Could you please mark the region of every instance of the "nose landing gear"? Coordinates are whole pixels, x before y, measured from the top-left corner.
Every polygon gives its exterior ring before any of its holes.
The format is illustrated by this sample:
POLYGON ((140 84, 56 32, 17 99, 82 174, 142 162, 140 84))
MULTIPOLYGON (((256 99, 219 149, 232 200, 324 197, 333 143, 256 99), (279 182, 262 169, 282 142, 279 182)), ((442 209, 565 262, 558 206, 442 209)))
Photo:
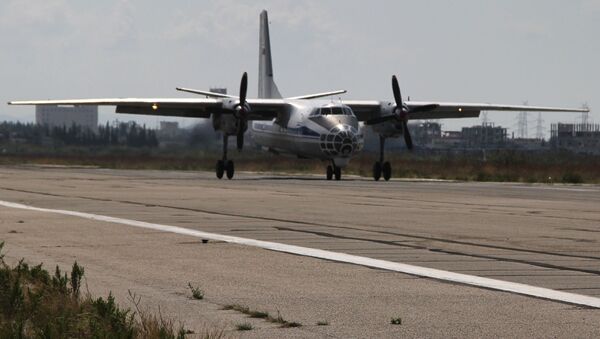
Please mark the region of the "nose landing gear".
POLYGON ((334 176, 336 178, 334 179, 338 181, 341 180, 341 168, 337 166, 334 164, 330 165, 328 165, 326 171, 326 176, 327 180, 332 180, 334 176))

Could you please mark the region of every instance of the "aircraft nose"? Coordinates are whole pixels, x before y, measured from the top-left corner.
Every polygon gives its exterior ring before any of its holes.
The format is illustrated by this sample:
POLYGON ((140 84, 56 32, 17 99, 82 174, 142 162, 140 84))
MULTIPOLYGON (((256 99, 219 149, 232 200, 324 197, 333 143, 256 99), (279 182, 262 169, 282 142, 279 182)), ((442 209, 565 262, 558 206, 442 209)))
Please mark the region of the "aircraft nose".
POLYGON ((347 157, 360 150, 362 143, 362 138, 354 127, 342 124, 334 127, 328 133, 321 136, 321 150, 326 154, 332 156, 338 156, 347 157))

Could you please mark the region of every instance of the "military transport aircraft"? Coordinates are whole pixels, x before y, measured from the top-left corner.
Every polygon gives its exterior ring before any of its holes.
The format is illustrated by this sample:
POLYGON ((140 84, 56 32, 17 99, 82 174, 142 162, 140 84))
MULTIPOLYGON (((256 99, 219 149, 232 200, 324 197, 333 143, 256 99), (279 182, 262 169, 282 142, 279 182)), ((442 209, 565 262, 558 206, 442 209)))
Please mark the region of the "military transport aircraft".
POLYGON ((234 176, 234 162, 228 159, 228 136, 236 136, 238 151, 244 146, 244 135, 250 125, 250 135, 257 144, 273 152, 290 154, 303 158, 321 159, 330 163, 326 169, 326 178, 340 180, 342 170, 353 156, 361 150, 363 145, 363 125, 369 125, 380 138, 380 149, 379 160, 373 165, 373 178, 389 180, 392 172, 391 165, 384 158, 385 139, 403 136, 408 150, 414 147, 407 126, 408 120, 478 117, 481 111, 539 111, 582 112, 586 110, 545 107, 502 105, 471 103, 423 102, 403 101, 397 78, 392 76, 392 89, 394 101, 333 101, 322 98, 347 92, 343 90, 294 97, 282 98, 273 78, 273 73, 267 12, 260 13, 258 99, 247 98, 248 75, 244 73, 241 79, 239 96, 235 96, 185 88, 177 88, 177 90, 204 96, 204 98, 134 98, 22 101, 8 102, 13 105, 103 105, 116 106, 116 113, 203 118, 211 118, 214 129, 223 133, 223 155, 216 165, 216 175, 220 180, 224 174, 230 179, 234 176))

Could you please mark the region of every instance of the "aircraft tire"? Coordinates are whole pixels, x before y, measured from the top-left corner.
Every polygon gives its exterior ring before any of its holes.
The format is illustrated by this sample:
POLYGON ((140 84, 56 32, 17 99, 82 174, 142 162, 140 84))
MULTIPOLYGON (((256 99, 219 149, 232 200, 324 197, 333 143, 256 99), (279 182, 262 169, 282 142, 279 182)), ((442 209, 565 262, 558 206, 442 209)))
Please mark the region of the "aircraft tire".
POLYGON ((328 165, 326 171, 326 179, 328 180, 332 180, 333 176, 333 167, 330 165, 328 165))
POLYGON ((376 162, 373 167, 373 177, 375 181, 379 181, 381 177, 382 171, 382 167, 380 162, 376 162))
POLYGON ((229 160, 226 164, 226 174, 228 179, 232 179, 234 175, 234 165, 233 161, 229 160))
POLYGON ((382 167, 383 177, 385 181, 389 181, 391 177, 391 165, 389 162, 385 162, 382 167))
POLYGON ((334 168, 334 172, 335 180, 337 181, 341 180, 341 168, 336 166, 334 168))
POLYGON ((216 166, 216 175, 218 179, 222 179, 223 175, 225 171, 224 165, 224 161, 222 160, 218 160, 216 166))

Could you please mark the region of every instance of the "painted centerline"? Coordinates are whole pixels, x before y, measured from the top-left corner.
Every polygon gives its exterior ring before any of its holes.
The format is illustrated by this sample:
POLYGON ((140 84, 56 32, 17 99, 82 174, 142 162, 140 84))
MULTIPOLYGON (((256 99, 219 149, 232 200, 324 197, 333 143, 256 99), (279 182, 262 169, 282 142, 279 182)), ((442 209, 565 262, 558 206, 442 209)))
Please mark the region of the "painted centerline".
POLYGON ((206 239, 255 247, 281 252, 364 266, 440 280, 496 290, 589 307, 600 308, 600 298, 559 291, 546 288, 470 275, 412 265, 337 252, 259 240, 212 233, 175 226, 160 224, 67 210, 42 208, 0 200, 0 206, 11 208, 64 215, 99 221, 167 232, 206 239))

